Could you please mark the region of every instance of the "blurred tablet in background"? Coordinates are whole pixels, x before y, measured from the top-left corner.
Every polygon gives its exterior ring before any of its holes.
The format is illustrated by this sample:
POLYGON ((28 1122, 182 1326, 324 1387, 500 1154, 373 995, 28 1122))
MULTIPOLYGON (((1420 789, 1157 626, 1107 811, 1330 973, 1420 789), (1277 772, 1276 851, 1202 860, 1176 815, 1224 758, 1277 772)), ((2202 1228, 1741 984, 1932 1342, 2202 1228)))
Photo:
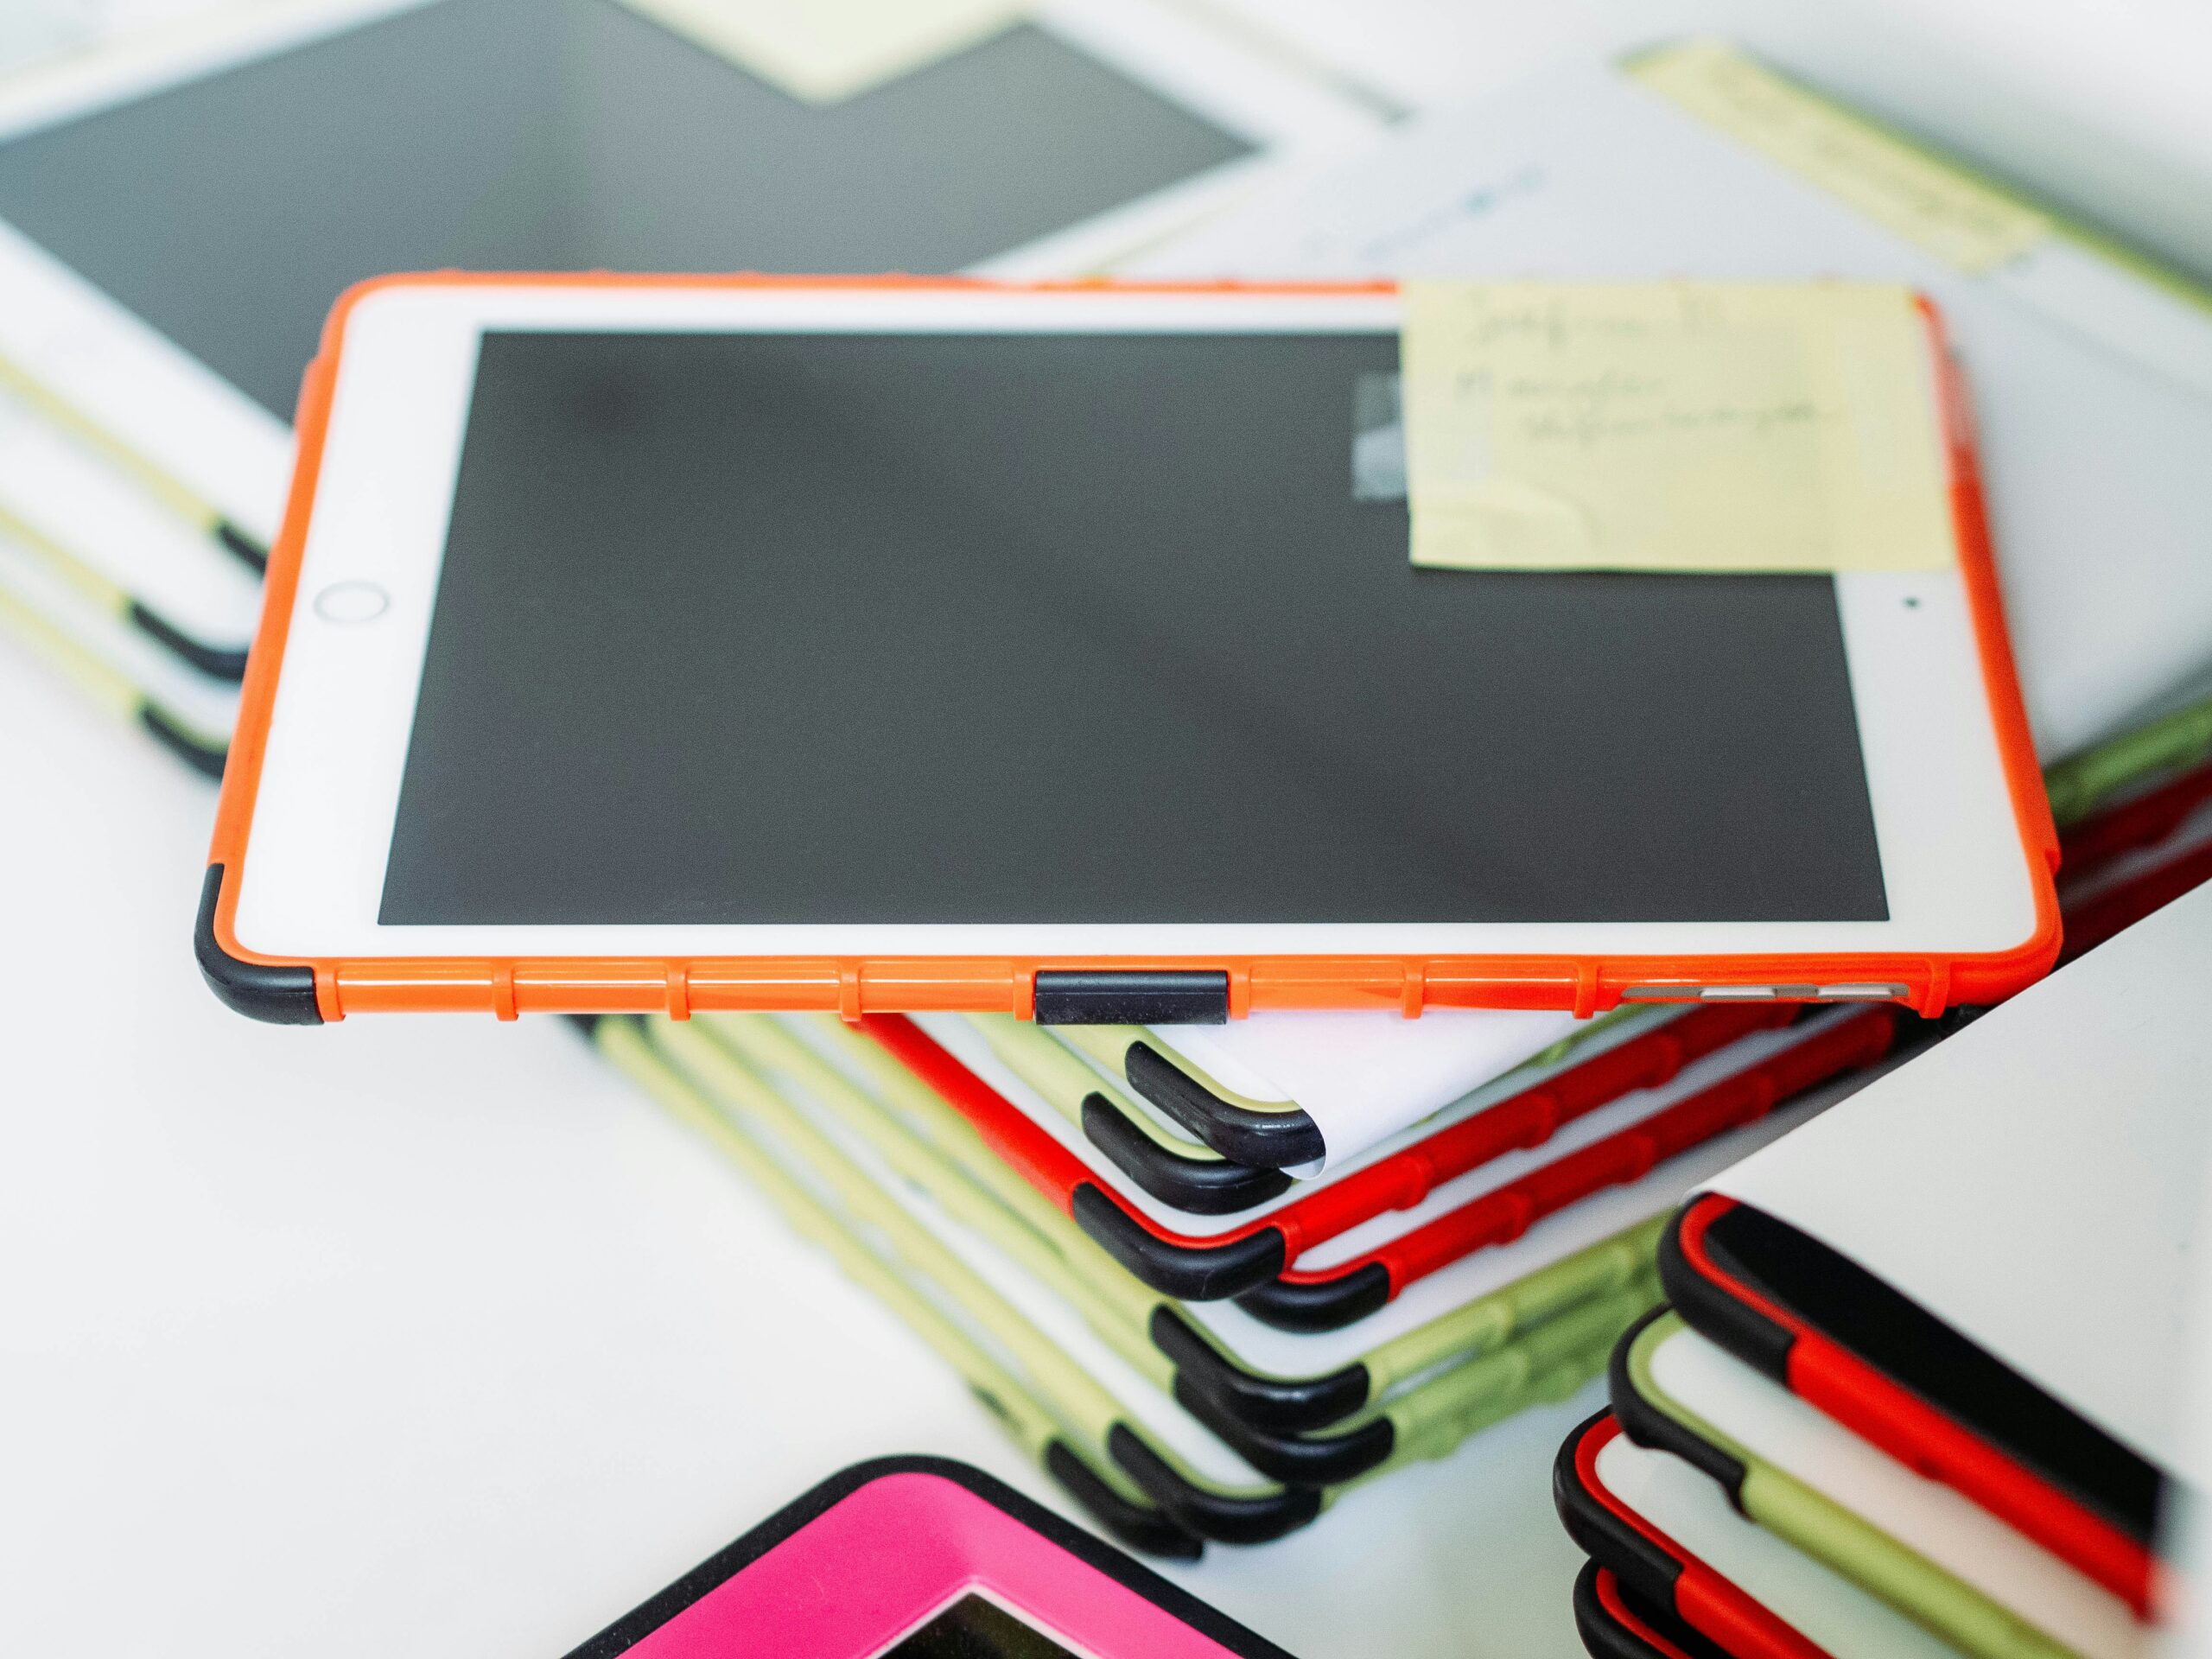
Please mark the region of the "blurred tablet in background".
POLYGON ((1261 64, 1205 28, 1137 0, 1062 0, 934 61, 832 104, 808 104, 613 0, 295 0, 219 10, 108 50, 68 55, 0 92, 0 221, 22 235, 0 238, 0 355, 265 547, 283 488, 289 419, 302 370, 335 296, 362 277, 405 269, 848 271, 951 271, 1020 250, 1030 270, 1078 270, 1196 216, 1267 170, 1275 148, 1340 141, 1370 130, 1370 118, 1291 72, 1261 64))

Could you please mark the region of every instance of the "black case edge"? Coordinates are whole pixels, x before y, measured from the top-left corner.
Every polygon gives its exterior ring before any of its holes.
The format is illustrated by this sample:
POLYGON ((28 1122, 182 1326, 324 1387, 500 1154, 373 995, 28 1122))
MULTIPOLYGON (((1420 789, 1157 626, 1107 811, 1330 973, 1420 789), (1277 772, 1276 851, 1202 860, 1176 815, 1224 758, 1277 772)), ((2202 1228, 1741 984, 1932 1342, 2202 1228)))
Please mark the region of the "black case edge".
POLYGON ((313 969, 304 965, 251 963, 228 955, 214 938, 214 917, 226 867, 217 862, 207 867, 194 936, 194 952, 201 974, 218 998, 235 1012, 270 1024, 321 1025, 313 969))

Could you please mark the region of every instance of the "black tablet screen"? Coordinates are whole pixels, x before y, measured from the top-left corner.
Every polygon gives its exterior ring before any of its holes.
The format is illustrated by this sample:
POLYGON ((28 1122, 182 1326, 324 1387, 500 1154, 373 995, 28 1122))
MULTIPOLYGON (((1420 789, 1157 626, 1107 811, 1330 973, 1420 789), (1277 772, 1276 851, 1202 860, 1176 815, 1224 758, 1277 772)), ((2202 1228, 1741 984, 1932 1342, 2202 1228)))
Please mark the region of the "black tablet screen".
POLYGON ((438 0, 0 144, 0 215, 286 419, 331 303, 352 283, 387 272, 424 269, 948 272, 973 264, 1248 153, 1249 146, 1039 27, 1024 25, 835 105, 810 107, 609 0, 438 0))
POLYGON ((1351 454, 1357 388, 1395 367, 1395 336, 505 335, 485 340, 381 906, 385 924, 1878 920, 1887 912, 1832 579, 1823 576, 1477 574, 1412 568, 1404 504, 1355 499, 1351 454))
POLYGON ((969 1594, 889 1649, 882 1659, 1076 1659, 1076 1655, 1032 1624, 978 1595, 969 1594))

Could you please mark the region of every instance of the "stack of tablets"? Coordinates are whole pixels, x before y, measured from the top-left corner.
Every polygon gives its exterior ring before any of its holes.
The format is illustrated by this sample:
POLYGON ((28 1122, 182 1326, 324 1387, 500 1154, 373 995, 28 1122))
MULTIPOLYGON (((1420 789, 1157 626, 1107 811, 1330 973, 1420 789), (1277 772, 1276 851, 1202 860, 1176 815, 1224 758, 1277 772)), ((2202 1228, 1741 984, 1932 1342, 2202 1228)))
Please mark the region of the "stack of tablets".
MULTIPOLYGON (((1192 1552, 1203 1540, 1259 1543, 1308 1522, 1343 1488, 1449 1450, 1473 1431, 1534 1401, 1563 1398, 1595 1374, 1617 1334, 1656 1298, 1650 1261, 1657 1220, 1694 1181, 1818 1109, 1802 1086, 1880 1053, 1897 1016, 1886 1008, 1788 1020, 1788 1010, 1731 1008, 1636 1016, 1511 1070, 1427 1121, 1306 1181, 1228 1163, 1053 1033, 997 1019, 870 1020, 854 1028, 832 1016, 712 1014, 596 1022, 596 1043, 724 1145, 803 1226, 923 1328, 1097 1516, 1139 1548, 1192 1552), (1174 1210, 1082 1135, 1106 1114, 1186 1165, 1237 1171, 1265 1195, 1226 1215, 1174 1210), (1325 1264, 1301 1280, 1284 1272, 1311 1245, 1325 1264)), ((1209 1085, 1141 1037, 1135 1046, 1193 1089, 1209 1085)))
POLYGON ((1340 143, 1372 127, 1368 111, 1162 7, 1077 2, 1029 22, 1007 7, 996 25, 827 84, 768 41, 683 32, 699 11, 629 0, 167 0, 121 11, 131 37, 99 47, 74 7, 0 24, 0 61, 45 60, 0 83, 0 625, 205 772, 219 772, 289 467, 293 401, 326 312, 351 282, 417 268, 698 270, 1082 271, 1248 190, 1303 145, 1340 143))
MULTIPOLYGON (((598 1048, 731 1155, 795 1221, 934 1344, 1095 1517, 1136 1548, 1189 1554, 1207 1541, 1259 1543, 1311 1521, 1344 1488, 1452 1450, 1468 1435, 1531 1403, 1565 1397, 1599 1370, 1617 1337, 1659 1299, 1654 1256, 1668 1214, 1713 1173, 1805 1123, 1941 1030, 1888 1007, 1823 1010, 1760 1004, 1635 1011, 1573 1028, 1552 1014, 1441 1013, 1414 1027, 1342 1014, 1257 1016, 1239 1027, 1039 1027, 1000 1016, 696 1015, 589 1021, 598 1048), (1357 1079, 1370 1084, 1357 1113, 1344 1108, 1357 1079)), ((2157 864, 2148 882, 2090 879, 2068 893, 2069 913, 2134 918, 2163 901, 2176 864, 2157 864)), ((2199 770, 2087 821, 2082 845, 2124 844, 2148 804, 2205 790, 2199 770)))
POLYGON ((1593 1560, 1578 1590, 1578 1616, 1594 1654, 2047 1656, 2113 1659, 2149 1650, 2151 1617, 2169 1593, 2153 1551, 2170 1477, 2193 1455, 2183 1387, 2184 1327, 2203 1255, 2201 1221, 2212 1132, 2202 1100, 2212 1047, 2198 1008, 2212 972, 2212 888, 2199 888, 2138 924, 1810 1127, 1711 1180, 1666 1227, 1660 1274, 1675 1306, 1642 1321, 1621 1341, 1609 1371, 1610 1410, 1577 1430, 1560 1453, 1554 1488, 1567 1527, 1593 1560))
MULTIPOLYGON (((728 1015, 598 1020, 596 1043, 728 1151, 779 1204, 951 1360, 1039 1458, 1132 1543, 1187 1554, 1205 1538, 1256 1542, 1308 1520, 1344 1487, 1446 1449, 1503 1414, 1580 1387, 1656 1294, 1652 1262, 1660 1220, 1693 1185, 1808 1117, 1913 1030, 1890 1007, 1816 1010, 1761 1004, 1640 1011, 1592 1027, 1542 1013, 1278 1016, 1236 1027, 1039 1027, 997 1018, 728 1015)), ((0 531, 19 528, 22 559, 0 547, 0 597, 165 740, 215 766, 255 600, 249 567, 270 534, 289 435, 280 423, 324 307, 343 282, 378 270, 442 264, 944 269, 1023 247, 1026 269, 1078 265, 1144 240, 1250 175, 1260 147, 1358 126, 1321 95, 1249 65, 1205 99, 1187 66, 1153 85, 1139 29, 1067 4, 849 105, 786 110, 753 76, 611 0, 333 6, 328 22, 245 23, 150 75, 143 62, 0 109, 0 213, 25 232, 0 236, 0 385, 22 406, 0 448, 0 531), (681 212, 618 212, 687 178, 664 134, 597 130, 597 184, 532 151, 527 201, 588 198, 604 214, 484 213, 486 158, 511 160, 514 132, 558 128, 576 73, 602 77, 610 105, 729 129, 681 212), (353 128, 344 191, 314 145, 362 83, 389 95, 353 128), (971 131, 975 112, 1053 112, 1050 130, 971 131), (474 94, 493 82, 536 87, 546 108, 489 109, 474 94), (1014 188, 960 146, 1020 157, 1039 188, 1014 188), (892 154, 927 161, 928 181, 882 173, 892 154), (283 245, 298 259, 241 261, 238 250, 283 245), (51 179, 106 180, 60 197, 51 179)), ((2134 601, 2206 569, 2202 515, 2143 515, 2188 476, 2154 456, 2133 472, 2094 447, 2113 426, 2190 436, 2204 411, 2118 351, 2083 369, 2081 342, 2032 316, 1967 339, 1970 367, 2004 364, 2004 419, 1991 422, 1992 493, 2007 531, 2037 524, 2007 575, 2026 684, 2063 817, 2122 802, 2075 833, 2101 871, 2101 927, 2204 869, 2212 707, 2186 696, 2210 643, 2187 634, 2197 585, 2146 650, 2135 632, 2079 631, 2082 550, 2134 601), (2068 492, 2132 525, 2113 545, 2044 509, 2043 462, 2069 444, 2094 459, 2068 492)))

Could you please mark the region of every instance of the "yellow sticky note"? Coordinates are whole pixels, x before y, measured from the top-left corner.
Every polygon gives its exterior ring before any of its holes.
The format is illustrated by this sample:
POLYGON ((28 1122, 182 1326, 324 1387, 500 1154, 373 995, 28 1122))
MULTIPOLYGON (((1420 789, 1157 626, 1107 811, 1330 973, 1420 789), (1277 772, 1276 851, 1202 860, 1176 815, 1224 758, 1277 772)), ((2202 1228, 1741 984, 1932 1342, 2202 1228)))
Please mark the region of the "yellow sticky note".
POLYGON ((1658 50, 1630 63, 1627 72, 1647 87, 1943 260, 1972 274, 1996 268, 2038 244, 2053 232, 2048 217, 1883 129, 1815 95, 1719 41, 1696 41, 1658 50))
POLYGON ((1002 30, 1030 9, 1026 0, 621 0, 626 5, 801 99, 816 105, 838 102, 933 63, 1002 30))
POLYGON ((1791 571, 1911 569, 1947 566, 1955 559, 1948 458, 1937 400, 1933 342, 1910 289, 1864 283, 1486 283, 1427 281, 1406 284, 1401 366, 1414 563, 1459 569, 1791 571))

